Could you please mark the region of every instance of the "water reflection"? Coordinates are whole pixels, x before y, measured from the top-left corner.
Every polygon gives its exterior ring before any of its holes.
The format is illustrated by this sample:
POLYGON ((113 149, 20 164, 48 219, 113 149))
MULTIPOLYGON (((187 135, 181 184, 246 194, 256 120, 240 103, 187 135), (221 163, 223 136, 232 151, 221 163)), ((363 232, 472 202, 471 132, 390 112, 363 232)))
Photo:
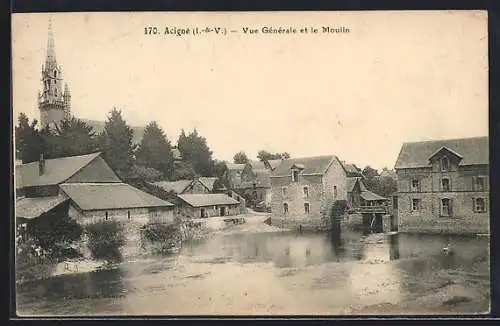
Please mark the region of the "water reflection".
MULTIPOLYGON (((329 234, 282 232, 263 232, 257 233, 222 234, 185 246, 179 255, 138 258, 135 262, 122 263, 119 268, 91 273, 59 276, 46 280, 24 284, 18 287, 19 305, 39 311, 44 310, 57 314, 63 312, 94 313, 126 310, 123 312, 142 314, 149 312, 159 314, 176 309, 185 309, 197 312, 220 303, 216 311, 226 311, 224 307, 245 307, 250 310, 268 301, 270 306, 294 309, 296 303, 300 309, 328 312, 355 305, 373 305, 396 302, 434 291, 433 289, 444 284, 439 275, 462 272, 474 273, 488 280, 489 266, 488 239, 453 237, 451 241, 455 255, 444 255, 442 249, 449 241, 448 237, 347 233, 334 232, 329 234)), ((470 274, 463 274, 470 279, 470 274)))
POLYGON ((122 279, 123 273, 120 267, 96 272, 68 275, 63 275, 39 281, 18 285, 18 292, 30 294, 22 298, 30 298, 31 300, 48 299, 52 300, 67 299, 75 299, 112 298, 123 296, 123 286, 122 279))

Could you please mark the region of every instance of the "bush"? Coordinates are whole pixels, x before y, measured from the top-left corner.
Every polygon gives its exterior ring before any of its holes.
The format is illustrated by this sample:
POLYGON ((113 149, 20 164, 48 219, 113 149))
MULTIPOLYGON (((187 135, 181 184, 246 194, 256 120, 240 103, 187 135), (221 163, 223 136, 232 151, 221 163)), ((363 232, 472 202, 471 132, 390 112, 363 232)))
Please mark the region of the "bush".
POLYGON ((160 244, 160 251, 167 250, 173 248, 177 246, 181 240, 180 230, 176 225, 168 224, 163 224, 158 223, 154 224, 148 224, 143 227, 141 231, 144 238, 153 243, 160 244))
POLYGON ((113 261, 117 261, 121 260, 121 254, 120 249, 125 243, 125 237, 123 227, 119 222, 113 221, 101 221, 96 223, 91 224, 86 227, 86 231, 88 238, 88 246, 92 256, 95 259, 104 259, 113 261))
POLYGON ((79 240, 83 232, 83 228, 73 219, 69 217, 66 210, 62 209, 44 214, 38 218, 31 221, 26 225, 26 235, 34 241, 36 245, 40 246, 44 250, 55 256, 55 258, 64 259, 64 253, 58 250, 53 249, 70 244, 79 240))

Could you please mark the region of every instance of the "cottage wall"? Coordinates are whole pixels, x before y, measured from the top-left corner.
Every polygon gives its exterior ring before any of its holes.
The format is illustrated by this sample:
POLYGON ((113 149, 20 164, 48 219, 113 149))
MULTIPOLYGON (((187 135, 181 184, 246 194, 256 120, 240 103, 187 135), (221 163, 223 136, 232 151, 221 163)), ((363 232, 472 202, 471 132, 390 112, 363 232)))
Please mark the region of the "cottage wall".
POLYGON ((147 208, 117 209, 109 210, 79 211, 75 206, 71 205, 69 209, 69 216, 73 218, 83 225, 87 225, 93 223, 106 220, 106 211, 107 213, 107 219, 122 222, 131 222, 129 221, 140 222, 147 224, 148 222, 155 223, 174 223, 175 217, 173 208, 159 208, 155 211, 147 208), (130 219, 129 216, 129 211, 130 213, 130 219))
POLYGON ((487 165, 458 167, 452 160, 450 171, 441 172, 438 162, 434 162, 428 169, 406 169, 398 170, 398 208, 399 230, 410 232, 445 232, 468 233, 489 233, 489 174, 487 165), (448 217, 441 214, 441 202, 443 198, 451 199, 452 215, 448 217), (474 198, 485 198, 486 212, 476 212, 474 198), (484 177, 484 187, 482 191, 474 188, 474 179, 479 176, 484 177), (445 192, 442 186, 442 178, 449 178, 451 191, 445 192), (412 210, 412 199, 421 199, 421 206, 419 210, 412 210), (412 182, 415 178, 420 181, 420 189, 412 189, 412 182))
POLYGON ((200 207, 194 207, 184 204, 179 207, 179 212, 182 217, 195 218, 202 218, 201 212, 204 208, 206 218, 207 217, 215 217, 220 216, 220 208, 225 207, 225 216, 230 216, 237 215, 241 213, 239 205, 220 205, 200 207))
POLYGON ((70 183, 93 182, 121 182, 117 175, 115 173, 104 160, 102 157, 98 156, 90 163, 66 181, 64 182, 70 183))

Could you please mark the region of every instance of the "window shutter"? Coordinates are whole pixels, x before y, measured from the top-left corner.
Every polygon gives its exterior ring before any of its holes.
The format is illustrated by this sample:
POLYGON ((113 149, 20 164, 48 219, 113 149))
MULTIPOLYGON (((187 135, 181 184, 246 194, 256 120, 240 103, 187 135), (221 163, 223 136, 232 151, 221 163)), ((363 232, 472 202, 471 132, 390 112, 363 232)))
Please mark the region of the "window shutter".
POLYGON ((472 211, 475 212, 476 212, 475 198, 473 196, 472 198, 472 211))
POLYGON ((488 202, 488 197, 485 197, 484 200, 485 208, 485 212, 489 212, 489 208, 488 204, 489 200, 488 202))
POLYGON ((453 214, 453 210, 454 212, 453 205, 453 199, 449 199, 449 214, 452 218, 453 214))
POLYGON ((471 190, 474 191, 475 191, 476 178, 474 175, 471 179, 472 181, 471 190))

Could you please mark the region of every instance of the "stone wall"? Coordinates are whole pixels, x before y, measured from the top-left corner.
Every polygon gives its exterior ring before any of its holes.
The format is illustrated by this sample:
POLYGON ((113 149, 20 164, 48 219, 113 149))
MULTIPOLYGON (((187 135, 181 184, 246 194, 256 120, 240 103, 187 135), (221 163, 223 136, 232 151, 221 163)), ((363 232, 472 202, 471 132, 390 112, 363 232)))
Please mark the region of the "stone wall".
POLYGON ((291 182, 290 177, 281 177, 272 179, 271 198, 271 213, 274 220, 278 219, 303 220, 301 221, 316 220, 321 220, 323 200, 323 187, 322 180, 320 175, 310 176, 301 175, 297 182, 291 182), (309 203, 309 213, 305 213, 305 204, 309 203), (284 213, 284 204, 288 204, 288 213, 284 213), (307 196, 304 190, 307 186, 307 196), (283 189, 287 190, 283 194, 283 189))

